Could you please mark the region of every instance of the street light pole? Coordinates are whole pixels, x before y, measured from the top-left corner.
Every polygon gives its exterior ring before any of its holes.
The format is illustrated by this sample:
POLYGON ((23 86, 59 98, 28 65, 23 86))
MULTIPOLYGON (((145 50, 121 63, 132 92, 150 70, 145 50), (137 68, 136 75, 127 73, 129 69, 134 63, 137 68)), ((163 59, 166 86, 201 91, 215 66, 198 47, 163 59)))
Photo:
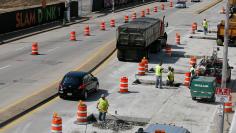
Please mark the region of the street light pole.
MULTIPOLYGON (((224 36, 224 40, 223 57, 223 64, 222 75, 221 88, 226 88, 227 73, 228 65, 227 67, 228 63, 227 65, 228 59, 228 37, 229 21, 229 13, 230 7, 229 2, 230 1, 226 0, 226 12, 225 19, 224 36)), ((219 112, 222 112, 222 116, 220 116, 220 126, 219 124, 220 129, 220 133, 223 133, 224 129, 224 103, 222 103, 222 107, 219 109, 223 109, 219 112)))
POLYGON ((115 0, 112 0, 112 11, 114 14, 115 10, 115 0))

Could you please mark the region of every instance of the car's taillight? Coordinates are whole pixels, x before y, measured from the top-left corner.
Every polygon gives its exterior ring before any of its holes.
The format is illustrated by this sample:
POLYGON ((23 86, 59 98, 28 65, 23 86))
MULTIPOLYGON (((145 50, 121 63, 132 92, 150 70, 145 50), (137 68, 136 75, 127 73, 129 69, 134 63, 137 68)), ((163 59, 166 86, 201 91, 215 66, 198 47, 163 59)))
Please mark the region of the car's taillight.
POLYGON ((79 89, 84 89, 85 88, 85 84, 83 84, 79 86, 79 89))

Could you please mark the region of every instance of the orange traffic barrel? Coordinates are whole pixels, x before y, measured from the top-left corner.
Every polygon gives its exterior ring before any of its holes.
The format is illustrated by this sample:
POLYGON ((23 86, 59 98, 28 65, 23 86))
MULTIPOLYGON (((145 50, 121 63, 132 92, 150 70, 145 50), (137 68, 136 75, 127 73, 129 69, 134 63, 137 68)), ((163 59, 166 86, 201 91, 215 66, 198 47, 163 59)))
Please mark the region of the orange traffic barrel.
POLYGON ((120 80, 120 91, 118 92, 123 93, 127 93, 128 91, 128 78, 126 77, 121 77, 120 80))
POLYGON ((173 55, 172 54, 172 48, 170 46, 166 46, 168 47, 165 47, 165 53, 169 56, 173 55))
POLYGON ((156 131, 155 129, 155 133, 166 133, 165 130, 161 130, 157 129, 156 131))
POLYGON ((173 1, 171 0, 170 3, 170 7, 173 7, 173 1))
POLYGON ((84 32, 85 37, 86 36, 90 36, 90 29, 88 25, 86 27, 85 25, 84 32))
POLYGON ((87 124, 87 105, 81 101, 80 101, 78 105, 77 116, 77 122, 80 124, 87 124))
POLYGON ((150 13, 150 8, 147 8, 146 10, 146 14, 149 15, 150 13))
POLYGON ((190 82, 191 72, 187 72, 186 74, 185 72, 185 79, 184 84, 185 86, 189 86, 190 84, 190 82))
POLYGON ((100 30, 105 30, 106 29, 105 26, 105 22, 103 20, 100 25, 100 30))
POLYGON ((180 36, 177 32, 176 35, 176 44, 180 44, 180 36))
POLYGON ((224 109, 225 113, 232 113, 233 112, 233 108, 232 110, 233 106, 231 101, 224 103, 225 108, 224 109))
POLYGON ((195 34, 195 24, 193 22, 191 28, 191 33, 194 34, 195 34))
POLYGON ((71 31, 70 34, 70 40, 72 41, 76 41, 76 37, 75 33, 76 35, 75 31, 71 31))
POLYGON ((165 10, 165 5, 163 4, 161 4, 161 10, 165 10))
POLYGON ((32 53, 30 54, 34 55, 38 55, 38 43, 37 42, 33 42, 32 45, 32 53))
POLYGON ((154 12, 158 12, 158 7, 156 5, 154 8, 154 12))
POLYGON ((221 14, 225 14, 225 9, 223 5, 220 11, 221 14))
POLYGON ((135 20, 136 18, 136 13, 135 11, 132 15, 132 20, 135 20))
POLYGON ((115 20, 113 19, 110 20, 110 25, 111 27, 115 27, 115 20))
POLYGON ((143 57, 142 61, 140 62, 143 62, 145 65, 145 71, 148 72, 148 59, 147 61, 146 57, 143 57))
POLYGON ((62 133, 62 118, 60 117, 55 113, 54 112, 53 117, 51 123, 51 133, 62 133))
POLYGON ((145 75, 145 64, 142 62, 141 61, 138 65, 138 75, 143 76, 141 75, 145 75))
POLYGON ((191 57, 189 62, 192 67, 194 63, 195 65, 197 62, 197 58, 194 56, 191 57))
POLYGON ((141 17, 145 17, 145 11, 143 9, 141 12, 141 17))
POLYGON ((129 19, 129 17, 130 16, 126 15, 124 17, 124 22, 127 23, 128 23, 129 19))

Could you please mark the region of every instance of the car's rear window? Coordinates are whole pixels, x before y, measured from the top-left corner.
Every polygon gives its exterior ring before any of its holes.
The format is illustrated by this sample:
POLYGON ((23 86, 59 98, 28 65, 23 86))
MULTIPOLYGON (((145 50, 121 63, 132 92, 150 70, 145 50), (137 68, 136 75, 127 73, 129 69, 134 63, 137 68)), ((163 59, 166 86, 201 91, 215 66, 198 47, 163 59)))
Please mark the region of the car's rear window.
POLYGON ((82 78, 75 77, 69 76, 65 76, 63 80, 63 84, 69 84, 78 85, 82 83, 82 78))

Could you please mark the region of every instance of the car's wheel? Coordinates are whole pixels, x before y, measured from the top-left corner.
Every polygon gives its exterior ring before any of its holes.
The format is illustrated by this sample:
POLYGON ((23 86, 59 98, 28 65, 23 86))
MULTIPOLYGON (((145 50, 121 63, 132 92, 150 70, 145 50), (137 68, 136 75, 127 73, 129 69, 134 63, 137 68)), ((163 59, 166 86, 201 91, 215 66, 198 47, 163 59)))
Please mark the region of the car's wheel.
POLYGON ((97 86, 96 84, 94 91, 95 89, 95 92, 98 92, 99 88, 99 84, 97 82, 97 86))
POLYGON ((66 98, 62 95, 60 95, 58 96, 62 99, 66 98))
POLYGON ((83 93, 82 99, 85 100, 88 98, 88 93, 89 92, 85 91, 83 93))

